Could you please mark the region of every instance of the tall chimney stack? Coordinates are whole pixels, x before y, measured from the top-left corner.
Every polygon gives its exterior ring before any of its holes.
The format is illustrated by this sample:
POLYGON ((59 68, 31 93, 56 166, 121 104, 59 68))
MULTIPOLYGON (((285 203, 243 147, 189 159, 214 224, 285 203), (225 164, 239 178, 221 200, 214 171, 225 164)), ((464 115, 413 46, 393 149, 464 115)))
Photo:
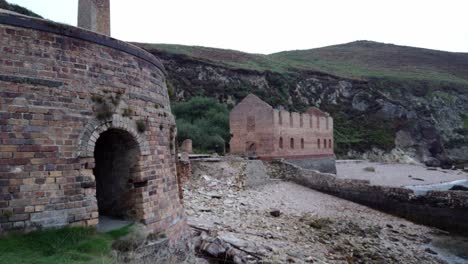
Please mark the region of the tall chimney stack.
POLYGON ((79 0, 78 17, 78 26, 95 32, 110 36, 110 0, 79 0))

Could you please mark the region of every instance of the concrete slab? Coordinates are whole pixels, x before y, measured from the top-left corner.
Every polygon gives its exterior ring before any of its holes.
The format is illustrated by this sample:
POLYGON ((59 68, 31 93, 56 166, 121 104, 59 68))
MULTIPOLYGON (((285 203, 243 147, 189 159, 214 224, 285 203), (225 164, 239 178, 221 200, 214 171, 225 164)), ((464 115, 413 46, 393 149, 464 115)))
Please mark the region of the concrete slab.
POLYGON ((445 170, 438 168, 437 169, 433 168, 430 169, 422 165, 400 164, 380 163, 364 161, 360 162, 346 162, 340 161, 336 163, 337 171, 337 177, 341 178, 356 179, 369 180, 371 184, 375 185, 392 186, 396 187, 409 186, 432 185, 442 183, 451 182, 459 180, 468 180, 468 173, 458 170, 445 170), (373 169, 364 170, 365 168, 372 168, 376 171, 369 171, 373 169))
POLYGON ((97 232, 105 233, 114 230, 119 229, 133 223, 133 221, 119 219, 106 216, 100 216, 99 219, 99 223, 96 227, 97 232))
POLYGON ((248 160, 247 163, 245 172, 246 178, 245 182, 245 186, 250 187, 254 187, 262 185, 267 183, 271 180, 267 173, 267 170, 264 164, 261 160, 248 160))

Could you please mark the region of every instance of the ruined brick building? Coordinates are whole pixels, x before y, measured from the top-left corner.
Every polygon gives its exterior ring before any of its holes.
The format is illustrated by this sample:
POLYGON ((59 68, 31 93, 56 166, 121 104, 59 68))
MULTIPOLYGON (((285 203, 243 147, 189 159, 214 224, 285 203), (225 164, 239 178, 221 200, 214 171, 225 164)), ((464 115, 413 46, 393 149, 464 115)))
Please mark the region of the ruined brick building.
POLYGON ((98 224, 100 214, 134 220, 145 224, 149 232, 165 232, 171 240, 179 239, 186 226, 183 208, 179 199, 176 175, 174 142, 175 134, 175 121, 171 111, 165 80, 165 69, 156 57, 133 45, 109 37, 109 0, 80 0, 80 10, 87 10, 92 15, 80 13, 80 24, 89 30, 24 16, 0 10, 0 231, 74 225, 92 226, 98 224), (105 34, 94 33, 93 29, 105 34))
POLYGON ((305 113, 298 113, 275 109, 254 95, 250 94, 234 107, 230 114, 230 129, 231 133, 230 150, 231 154, 237 154, 247 156, 255 156, 264 160, 269 160, 283 158, 307 168, 317 169, 322 171, 335 173, 333 143, 333 119, 327 114, 314 107, 309 108, 305 113))

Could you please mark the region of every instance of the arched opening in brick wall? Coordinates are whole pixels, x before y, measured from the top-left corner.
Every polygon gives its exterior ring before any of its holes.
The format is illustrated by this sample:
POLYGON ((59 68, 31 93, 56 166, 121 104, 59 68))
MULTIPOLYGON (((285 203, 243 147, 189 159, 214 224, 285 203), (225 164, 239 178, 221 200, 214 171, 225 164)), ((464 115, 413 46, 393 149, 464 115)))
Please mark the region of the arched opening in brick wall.
POLYGON ((319 150, 321 147, 320 143, 320 139, 317 139, 317 146, 319 150))
POLYGON ((280 137, 279 142, 279 148, 282 149, 283 147, 283 139, 284 138, 280 137))
POLYGON ((290 148, 293 149, 294 149, 294 140, 292 137, 290 140, 290 148))
POLYGON ((131 219, 135 217, 133 209, 135 208, 134 186, 133 181, 135 172, 138 172, 138 162, 140 154, 138 143, 132 135, 126 131, 119 129, 109 129, 101 134, 96 143, 94 151, 94 156, 96 165, 93 171, 96 179, 96 196, 98 204, 98 208, 100 216, 106 216, 124 219, 131 219))
POLYGON ((332 148, 332 141, 330 138, 329 141, 327 142, 329 142, 328 146, 330 147, 328 148, 332 148))
POLYGON ((256 156, 256 146, 255 142, 246 142, 246 153, 248 157, 252 157, 256 156))
POLYGON ((305 139, 301 138, 301 149, 304 149, 305 145, 304 147, 305 143, 304 145, 304 140, 305 139))

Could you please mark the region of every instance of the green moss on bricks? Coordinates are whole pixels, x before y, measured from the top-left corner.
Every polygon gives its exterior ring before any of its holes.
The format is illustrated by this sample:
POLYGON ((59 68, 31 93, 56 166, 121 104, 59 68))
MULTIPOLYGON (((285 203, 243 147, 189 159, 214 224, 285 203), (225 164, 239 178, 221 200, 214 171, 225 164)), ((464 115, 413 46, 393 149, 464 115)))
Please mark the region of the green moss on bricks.
POLYGON ((91 98, 91 99, 93 102, 101 104, 104 103, 104 98, 101 96, 97 95, 93 95, 91 98))
POLYGON ((123 111, 122 116, 127 117, 129 117, 133 115, 134 111, 130 108, 124 108, 123 111))
POLYGON ((112 96, 109 96, 109 98, 111 102, 114 106, 118 106, 119 102, 120 104, 121 97, 121 93, 116 93, 116 95, 114 96, 110 95, 112 96))
POLYGON ((113 112, 110 106, 106 103, 102 103, 98 108, 96 115, 97 119, 102 120, 108 119, 112 117, 113 112))
POLYGON ((168 93, 168 95, 171 100, 175 99, 175 91, 174 87, 170 81, 166 79, 166 85, 168 93))
POLYGON ((146 123, 142 120, 138 120, 134 122, 136 122, 137 131, 140 133, 142 133, 146 131, 146 123))
POLYGON ((463 126, 464 130, 468 130, 468 114, 464 114, 462 118, 463 120, 463 126))

